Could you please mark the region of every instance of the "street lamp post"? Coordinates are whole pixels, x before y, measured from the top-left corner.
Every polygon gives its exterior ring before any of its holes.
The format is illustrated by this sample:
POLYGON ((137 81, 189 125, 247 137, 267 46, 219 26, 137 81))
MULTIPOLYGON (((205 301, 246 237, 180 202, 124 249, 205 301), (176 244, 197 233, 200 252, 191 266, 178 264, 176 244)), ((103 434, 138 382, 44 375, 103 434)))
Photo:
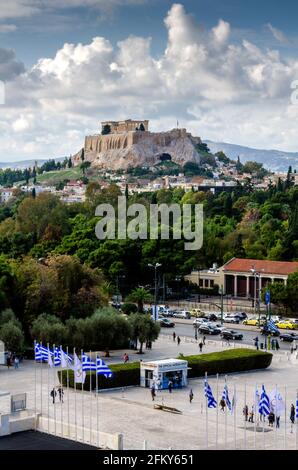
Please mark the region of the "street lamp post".
POLYGON ((155 265, 151 264, 148 264, 148 267, 150 267, 154 268, 154 282, 155 286, 154 301, 154 320, 156 323, 157 317, 157 269, 161 266, 163 266, 159 263, 155 263, 155 265))
POLYGON ((221 324, 223 324, 223 288, 224 287, 220 286, 219 292, 221 296, 221 302, 220 306, 221 314, 221 324))

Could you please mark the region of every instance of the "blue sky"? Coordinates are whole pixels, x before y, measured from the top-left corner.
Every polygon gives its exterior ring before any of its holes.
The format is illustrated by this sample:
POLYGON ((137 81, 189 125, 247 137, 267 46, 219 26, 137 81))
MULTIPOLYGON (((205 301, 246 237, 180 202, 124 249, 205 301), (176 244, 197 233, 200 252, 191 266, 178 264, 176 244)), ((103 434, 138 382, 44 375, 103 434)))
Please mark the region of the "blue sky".
POLYGON ((195 0, 170 1, 163 0, 0 0, 0 79, 6 82, 6 103, 0 106, 0 160, 46 157, 74 153, 82 146, 85 133, 97 132, 100 120, 134 117, 151 119, 151 130, 172 128, 177 119, 193 133, 207 139, 223 141, 256 147, 298 150, 295 123, 298 117, 297 106, 291 102, 291 83, 298 78, 297 31, 298 5, 291 1, 195 0))

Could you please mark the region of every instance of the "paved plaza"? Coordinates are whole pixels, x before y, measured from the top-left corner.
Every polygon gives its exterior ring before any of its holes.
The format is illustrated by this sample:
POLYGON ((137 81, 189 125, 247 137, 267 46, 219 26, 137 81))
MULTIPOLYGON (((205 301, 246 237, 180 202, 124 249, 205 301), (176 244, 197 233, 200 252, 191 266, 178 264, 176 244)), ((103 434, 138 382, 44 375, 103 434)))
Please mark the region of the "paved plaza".
MULTIPOLYGON (((41 407, 45 432, 74 439, 95 445, 99 444, 97 431, 123 434, 124 449, 204 449, 295 449, 298 436, 296 432, 296 423, 291 430, 289 416, 291 403, 295 404, 298 385, 298 367, 296 359, 290 359, 288 355, 275 353, 271 367, 265 370, 231 374, 227 377, 230 399, 235 395, 235 413, 223 412, 218 408, 206 410, 206 402, 203 389, 204 385, 204 378, 190 380, 188 388, 176 390, 171 394, 167 391, 158 391, 155 402, 177 408, 182 414, 175 414, 154 409, 150 390, 138 387, 129 387, 124 389, 103 391, 98 394, 86 392, 77 391, 65 389, 64 403, 57 402, 53 404, 49 393, 53 385, 58 385, 57 370, 48 368, 46 364, 34 366, 34 361, 24 361, 19 370, 0 368, 0 389, 15 393, 26 392, 28 396, 28 408, 35 409, 35 372, 37 380, 36 407, 40 413, 41 407), (242 411, 246 403, 250 409, 254 402, 256 384, 259 390, 264 383, 268 394, 277 388, 286 403, 286 413, 281 413, 280 428, 269 428, 268 423, 251 423, 245 422, 242 411), (189 391, 191 387, 194 394, 194 401, 189 404, 189 391)), ((179 348, 171 338, 162 336, 153 346, 152 350, 145 350, 142 360, 177 357, 179 352, 186 354, 198 353, 198 345, 183 337, 179 348)), ((220 402, 225 379, 222 375, 217 380, 215 376, 208 378, 215 397, 220 402)), ((107 363, 120 362, 124 351, 111 352, 111 357, 106 359, 107 363)), ((206 345, 204 353, 227 348, 211 342, 206 345)), ((5 412, 9 404, 4 397, 0 401, 1 412, 5 412)), ((131 361, 140 359, 140 355, 128 351, 131 361)))

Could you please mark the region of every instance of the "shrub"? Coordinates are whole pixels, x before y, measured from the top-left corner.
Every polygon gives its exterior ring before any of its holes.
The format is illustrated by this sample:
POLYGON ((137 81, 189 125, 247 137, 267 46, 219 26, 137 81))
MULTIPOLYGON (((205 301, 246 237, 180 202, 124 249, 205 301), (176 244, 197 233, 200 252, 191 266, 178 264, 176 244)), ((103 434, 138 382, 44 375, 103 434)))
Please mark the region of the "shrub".
MULTIPOLYGON (((109 366, 114 375, 110 378, 106 378, 100 374, 98 377, 98 388, 101 389, 114 388, 140 384, 140 362, 132 362, 134 363, 118 364, 113 364, 109 366)), ((84 390, 90 390, 90 376, 91 378, 91 388, 94 389, 96 388, 96 373, 93 371, 87 373, 85 382, 83 386, 84 390)), ((65 388, 67 384, 67 372, 68 371, 64 370, 58 373, 60 382, 61 382, 61 374, 62 376, 62 383, 65 388)), ((74 389, 74 373, 72 370, 68 370, 69 382, 69 386, 74 389)), ((81 384, 77 384, 77 389, 81 389, 81 384)))
POLYGON ((23 349, 24 341, 24 335, 21 329, 11 321, 9 321, 2 326, 0 330, 0 339, 5 343, 6 350, 17 353, 21 353, 23 349))
POLYGON ((124 314, 128 315, 132 313, 136 313, 137 312, 137 308, 136 304, 128 302, 127 302, 122 305, 121 309, 124 314))
POLYGON ((272 359, 272 354, 265 352, 242 348, 235 349, 199 355, 187 356, 180 355, 180 358, 188 361, 188 365, 190 368, 188 372, 188 378, 204 376, 206 371, 210 375, 244 371, 266 368, 270 366, 272 359))

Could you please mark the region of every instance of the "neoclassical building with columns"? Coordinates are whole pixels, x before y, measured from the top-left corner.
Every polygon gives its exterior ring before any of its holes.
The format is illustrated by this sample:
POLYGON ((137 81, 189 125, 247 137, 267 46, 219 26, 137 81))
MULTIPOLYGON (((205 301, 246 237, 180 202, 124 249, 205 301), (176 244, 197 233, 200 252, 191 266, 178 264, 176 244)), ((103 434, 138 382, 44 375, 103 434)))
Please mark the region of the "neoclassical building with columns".
POLYGON ((233 297, 250 298, 254 298, 256 293, 261 289, 273 282, 278 282, 287 283, 288 276, 298 270, 298 262, 291 262, 249 259, 233 258, 217 269, 195 271, 184 277, 191 282, 205 288, 213 288, 215 284, 223 288, 223 293, 233 297))

